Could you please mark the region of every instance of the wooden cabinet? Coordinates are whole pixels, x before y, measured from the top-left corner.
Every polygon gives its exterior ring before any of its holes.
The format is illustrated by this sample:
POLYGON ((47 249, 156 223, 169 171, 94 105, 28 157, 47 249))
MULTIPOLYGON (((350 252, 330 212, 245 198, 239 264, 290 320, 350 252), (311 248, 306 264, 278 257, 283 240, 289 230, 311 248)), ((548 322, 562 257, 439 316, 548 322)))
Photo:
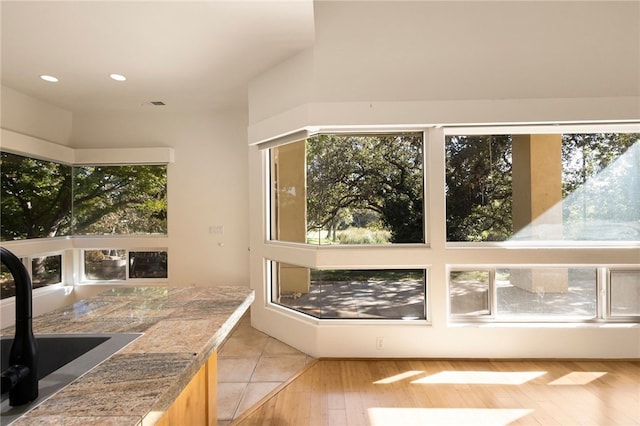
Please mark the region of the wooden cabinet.
POLYGON ((216 426, 217 422, 217 352, 214 352, 193 378, 176 400, 155 425, 159 426, 216 426))

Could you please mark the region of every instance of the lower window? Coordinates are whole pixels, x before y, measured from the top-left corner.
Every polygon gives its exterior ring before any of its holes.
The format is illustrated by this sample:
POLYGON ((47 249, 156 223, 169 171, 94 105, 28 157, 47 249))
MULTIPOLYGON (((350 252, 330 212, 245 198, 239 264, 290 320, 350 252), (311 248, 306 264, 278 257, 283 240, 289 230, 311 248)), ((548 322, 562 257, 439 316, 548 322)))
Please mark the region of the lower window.
MULTIPOLYGON (((30 257, 32 285, 32 289, 35 289, 62 283, 62 254, 55 255, 30 257)), ((2 299, 16 296, 15 282, 8 268, 4 264, 0 264, 0 271, 1 300, 2 299)), ((30 258, 20 259, 24 262, 28 262, 30 258)))
POLYGON ((32 284, 34 289, 50 285, 62 283, 62 255, 51 255, 53 256, 34 257, 31 262, 32 266, 32 284))
POLYGON ((126 250, 122 249, 106 249, 102 250, 84 250, 84 276, 86 280, 96 281, 125 280, 126 276, 126 250))
POLYGON ((470 270, 468 271, 450 271, 449 289, 450 311, 452 315, 488 315, 491 313, 490 298, 490 270, 470 270))
POLYGON ((129 253, 129 278, 168 278, 167 265, 167 251, 133 251, 129 253))
POLYGON ((496 318, 543 317, 541 318, 555 317, 583 319, 591 319, 597 316, 596 304, 597 296, 597 277, 595 268, 577 268, 537 267, 535 268, 514 268, 496 269, 495 277, 496 309, 496 318))
POLYGON ((143 251, 130 251, 123 249, 100 249, 96 250, 84 250, 84 281, 125 281, 128 279, 164 279, 168 278, 167 260, 168 255, 166 250, 143 251))
POLYGON ((398 269, 332 270, 314 269, 277 262, 270 262, 272 289, 272 302, 320 319, 394 319, 413 320, 426 318, 425 303, 426 273, 421 269, 398 269))
POLYGON ((583 268, 553 267, 539 266, 531 268, 494 268, 461 270, 450 270, 449 275, 449 314, 454 320, 485 319, 509 321, 525 320, 530 321, 578 321, 602 319, 621 319, 633 321, 640 315, 640 270, 612 270, 606 275, 606 268, 587 267, 583 268), (599 289, 603 289, 602 296, 598 297, 599 289), (599 277, 603 277, 601 283, 599 277))

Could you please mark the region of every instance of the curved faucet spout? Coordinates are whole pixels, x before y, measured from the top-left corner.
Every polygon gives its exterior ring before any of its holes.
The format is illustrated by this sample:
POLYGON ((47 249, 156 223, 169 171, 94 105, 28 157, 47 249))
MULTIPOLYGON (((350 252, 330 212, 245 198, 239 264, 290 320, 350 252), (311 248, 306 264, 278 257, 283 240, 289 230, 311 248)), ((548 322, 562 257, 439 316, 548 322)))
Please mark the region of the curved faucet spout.
POLYGON ((5 384, 9 387, 9 398, 11 406, 23 405, 32 401, 38 397, 38 379, 37 366, 39 353, 32 329, 32 284, 31 279, 26 269, 18 257, 4 247, 0 247, 0 261, 5 265, 12 275, 15 283, 16 291, 16 313, 15 336, 9 357, 9 369, 2 373, 3 378, 2 382, 3 386, 2 393, 6 393, 5 384))

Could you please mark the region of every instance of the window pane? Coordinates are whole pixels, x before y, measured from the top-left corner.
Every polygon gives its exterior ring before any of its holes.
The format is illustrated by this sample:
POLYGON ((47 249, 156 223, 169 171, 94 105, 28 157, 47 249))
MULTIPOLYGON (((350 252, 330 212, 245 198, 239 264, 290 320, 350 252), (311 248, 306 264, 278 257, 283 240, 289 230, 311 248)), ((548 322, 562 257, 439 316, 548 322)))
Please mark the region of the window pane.
POLYGON ((1 206, 0 215, 2 219, 0 225, 2 241, 52 237, 70 235, 71 227, 71 167, 52 162, 1 152, 1 183, 0 202, 1 206))
POLYGON ((98 281, 109 280, 125 280, 126 276, 126 251, 122 249, 106 249, 102 250, 84 250, 84 267, 85 279, 98 281))
POLYGON ((321 245, 330 244, 367 244, 424 243, 423 162, 423 137, 421 133, 405 134, 361 135, 320 135, 298 142, 271 149, 272 211, 272 239, 321 245))
POLYGON ((510 238, 513 230, 511 200, 512 188, 511 167, 511 137, 507 135, 493 135, 489 136, 450 136, 446 138, 445 146, 446 156, 446 183, 447 241, 503 241, 510 238))
POLYGON ((490 313, 489 297, 490 281, 490 276, 489 271, 479 270, 474 271, 451 271, 449 281, 450 309, 452 315, 486 315, 490 313))
POLYGON ((167 251, 137 251, 135 252, 129 252, 129 278, 168 278, 167 267, 167 251))
POLYGON ((0 263, 0 275, 1 295, 1 299, 3 299, 15 296, 16 292, 14 279, 9 270, 4 263, 0 263))
POLYGON ((553 135, 521 135, 447 136, 446 141, 446 177, 447 241, 556 241, 560 240, 581 241, 640 241, 640 134, 557 134, 553 135))
POLYGON ((611 316, 636 316, 640 315, 640 271, 610 271, 610 284, 611 316))
POLYGON ((36 288, 43 287, 48 285, 57 284, 62 282, 62 255, 53 255, 55 256, 36 257, 32 259, 32 284, 34 289, 36 288))
POLYGON ((137 165, 135 166, 82 166, 74 167, 74 206, 73 210, 75 229, 75 233, 81 235, 123 234, 166 234, 167 226, 166 165, 137 165))
POLYGON ((640 134, 605 134, 587 135, 574 134, 563 136, 563 191, 564 197, 562 208, 564 238, 571 240, 640 241, 640 134))
POLYGON ((321 319, 425 319, 425 270, 320 270, 273 262, 272 266, 273 292, 273 302, 321 319))
POLYGON ((596 299, 597 293, 596 272, 594 268, 581 269, 575 268, 553 268, 540 267, 536 268, 521 268, 497 269, 495 283, 497 298, 497 318, 501 317, 505 318, 522 316, 547 317, 554 316, 588 318, 594 318, 596 314, 596 299))

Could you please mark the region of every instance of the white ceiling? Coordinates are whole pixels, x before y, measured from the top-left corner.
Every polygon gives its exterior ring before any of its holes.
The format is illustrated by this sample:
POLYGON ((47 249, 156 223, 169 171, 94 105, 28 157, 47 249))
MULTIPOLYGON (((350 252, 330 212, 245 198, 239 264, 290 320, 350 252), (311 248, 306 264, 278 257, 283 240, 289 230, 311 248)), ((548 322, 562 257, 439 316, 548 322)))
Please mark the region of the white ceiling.
POLYGON ((102 1, 9 1, 1 0, 1 77, 3 85, 74 112, 93 111, 130 111, 145 108, 161 108, 178 111, 230 108, 246 105, 247 83, 258 74, 311 45, 314 37, 312 0, 260 1, 102 1), (46 83, 38 77, 47 73, 60 79, 59 83, 46 83), (111 73, 124 74, 128 80, 120 83, 108 78, 111 73), (167 103, 164 107, 149 106, 153 100, 167 103))

